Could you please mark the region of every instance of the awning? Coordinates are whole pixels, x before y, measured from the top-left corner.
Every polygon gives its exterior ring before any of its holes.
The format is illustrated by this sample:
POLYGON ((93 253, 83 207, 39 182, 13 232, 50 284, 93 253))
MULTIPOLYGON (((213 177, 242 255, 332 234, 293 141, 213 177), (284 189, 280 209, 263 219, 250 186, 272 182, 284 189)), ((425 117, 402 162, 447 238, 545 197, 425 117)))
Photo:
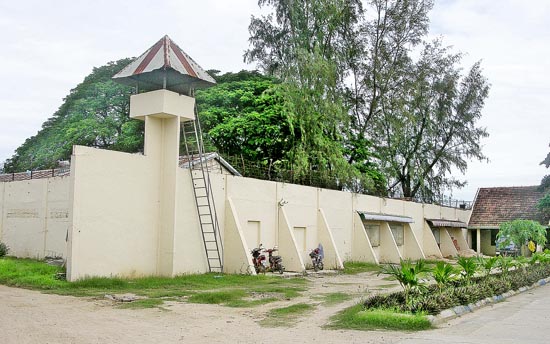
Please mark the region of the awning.
POLYGON ((373 213, 358 211, 359 214, 363 220, 376 221, 396 222, 403 223, 413 223, 414 221, 411 217, 392 215, 376 213, 373 213))
POLYGON ((459 221, 448 220, 440 219, 426 219, 426 220, 431 226, 436 227, 444 227, 463 228, 467 228, 467 224, 463 222, 459 221))

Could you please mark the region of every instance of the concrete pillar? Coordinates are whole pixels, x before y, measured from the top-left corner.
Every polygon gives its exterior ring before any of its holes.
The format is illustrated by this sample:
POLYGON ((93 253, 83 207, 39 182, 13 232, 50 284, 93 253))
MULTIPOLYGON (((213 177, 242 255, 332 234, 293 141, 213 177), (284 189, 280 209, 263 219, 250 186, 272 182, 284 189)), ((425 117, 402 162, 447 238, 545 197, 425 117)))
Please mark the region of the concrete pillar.
POLYGON ((476 239, 476 245, 477 253, 480 254, 481 252, 481 231, 478 227, 478 229, 476 229, 477 234, 476 239))
POLYGON ((158 166, 160 175, 159 188, 160 200, 159 205, 160 215, 158 232, 159 232, 157 247, 157 274, 165 276, 173 276, 174 244, 174 236, 178 214, 177 197, 178 190, 177 175, 180 139, 180 122, 194 120, 194 108, 195 102, 194 98, 186 96, 167 90, 157 90, 130 96, 130 117, 145 121, 144 155, 153 159, 158 166))

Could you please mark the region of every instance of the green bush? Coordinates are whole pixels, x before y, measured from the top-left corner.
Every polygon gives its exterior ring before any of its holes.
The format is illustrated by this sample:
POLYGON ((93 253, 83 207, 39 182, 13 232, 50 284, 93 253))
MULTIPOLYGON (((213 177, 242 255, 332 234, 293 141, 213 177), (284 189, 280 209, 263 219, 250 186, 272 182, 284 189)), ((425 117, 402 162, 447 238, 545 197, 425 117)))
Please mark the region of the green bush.
MULTIPOLYGON (((408 299, 406 303, 404 291, 387 295, 377 295, 367 298, 363 305, 367 309, 396 309, 403 312, 437 314, 443 310, 457 306, 471 304, 490 297, 531 285, 546 277, 550 276, 550 264, 539 263, 526 266, 513 270, 504 270, 506 273, 494 274, 456 281, 452 281, 444 285, 430 285, 425 290, 417 289, 409 291, 408 299)), ((463 265, 469 265, 469 262, 463 265)))
POLYGON ((2 257, 6 256, 9 251, 9 247, 5 244, 6 243, 0 242, 0 257, 2 257))

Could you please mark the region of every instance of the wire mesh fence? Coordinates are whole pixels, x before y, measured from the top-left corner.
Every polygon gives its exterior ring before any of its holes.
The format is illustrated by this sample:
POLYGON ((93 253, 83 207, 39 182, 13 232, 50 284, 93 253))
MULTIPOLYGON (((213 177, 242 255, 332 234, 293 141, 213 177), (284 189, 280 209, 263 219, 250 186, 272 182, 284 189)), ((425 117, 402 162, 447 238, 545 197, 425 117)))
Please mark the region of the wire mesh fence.
POLYGON ((70 173, 70 168, 56 168, 58 169, 39 170, 33 171, 29 171, 16 173, 0 174, 0 182, 5 182, 20 181, 36 179, 48 178, 62 176, 68 176, 70 173))

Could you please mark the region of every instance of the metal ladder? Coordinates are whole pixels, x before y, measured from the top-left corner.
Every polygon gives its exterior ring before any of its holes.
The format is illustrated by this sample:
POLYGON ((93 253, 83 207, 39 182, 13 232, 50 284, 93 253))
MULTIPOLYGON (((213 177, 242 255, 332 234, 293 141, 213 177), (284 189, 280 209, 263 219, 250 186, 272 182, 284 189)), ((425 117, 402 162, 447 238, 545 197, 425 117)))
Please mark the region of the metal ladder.
POLYGON ((223 248, 211 185, 207 163, 204 154, 204 148, 201 129, 196 108, 195 109, 195 120, 183 122, 182 127, 185 148, 192 180, 193 190, 196 203, 196 207, 206 254, 208 266, 210 272, 223 272, 223 248), (198 159, 197 164, 193 163, 198 159))

